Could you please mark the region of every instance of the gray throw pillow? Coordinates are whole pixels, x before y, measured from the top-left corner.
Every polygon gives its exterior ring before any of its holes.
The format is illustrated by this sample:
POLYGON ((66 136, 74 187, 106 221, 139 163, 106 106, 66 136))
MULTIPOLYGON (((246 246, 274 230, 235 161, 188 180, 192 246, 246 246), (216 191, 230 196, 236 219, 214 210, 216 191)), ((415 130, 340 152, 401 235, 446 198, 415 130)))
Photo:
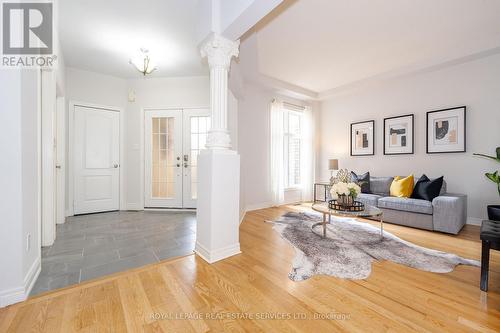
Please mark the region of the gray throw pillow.
POLYGON ((351 178, 352 182, 357 183, 361 188, 361 193, 371 193, 370 186, 370 174, 371 173, 367 172, 366 173, 361 175, 357 175, 355 172, 351 171, 351 178))

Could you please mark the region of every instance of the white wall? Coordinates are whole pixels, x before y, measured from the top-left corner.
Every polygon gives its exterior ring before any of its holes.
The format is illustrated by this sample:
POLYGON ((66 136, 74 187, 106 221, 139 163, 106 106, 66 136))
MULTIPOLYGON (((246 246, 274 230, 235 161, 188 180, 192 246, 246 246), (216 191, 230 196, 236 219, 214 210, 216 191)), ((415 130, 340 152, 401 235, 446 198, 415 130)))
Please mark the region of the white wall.
MULTIPOLYGON (((111 76, 82 70, 73 68, 66 68, 65 78, 66 88, 65 86, 67 108, 68 112, 66 119, 66 165, 69 166, 68 162, 71 157, 69 154, 69 121, 72 110, 69 110, 69 102, 81 102, 125 109, 127 102, 127 80, 111 76)), ((66 209, 67 213, 71 211, 70 207, 69 192, 70 183, 69 176, 69 172, 65 173, 66 179, 65 183, 66 209)))
MULTIPOLYGON (((210 82, 208 77, 141 78, 129 80, 67 67, 66 74, 66 91, 67 101, 76 101, 100 105, 120 107, 125 110, 125 134, 125 164, 123 170, 125 174, 125 201, 128 209, 141 209, 143 198, 143 191, 141 167, 144 162, 141 157, 142 137, 143 133, 142 124, 142 109, 147 108, 173 108, 210 107, 210 82), (135 102, 128 102, 128 93, 132 91, 135 95, 135 102)), ((237 149, 238 142, 237 131, 237 115, 238 103, 232 94, 229 94, 228 111, 228 124, 233 144, 233 149, 237 149)), ((66 196, 70 192, 66 186, 67 191, 66 196)))
MULTIPOLYGON (((312 106, 315 113, 315 107, 310 103, 277 94, 275 91, 266 89, 259 86, 247 84, 244 90, 244 95, 238 102, 238 145, 241 158, 241 190, 240 203, 241 209, 252 210, 264 207, 269 207, 271 203, 270 156, 270 104, 273 99, 277 97, 294 104, 312 106)), ((285 192, 285 202, 296 202, 301 200, 301 195, 300 191, 294 190, 285 192)))
POLYGON ((68 101, 84 102, 88 103, 125 108, 127 104, 127 80, 107 75, 82 70, 73 68, 66 68, 66 96, 68 101))
POLYGON ((35 70, 0 70, 0 123, 4 125, 0 133, 1 138, 0 143, 3 157, 0 163, 0 208, 3 214, 0 220, 0 262, 2 266, 2 271, 0 275, 0 307, 25 299, 40 269, 39 190, 39 148, 40 140, 38 128, 39 114, 38 100, 39 82, 39 72, 35 70), (26 241, 28 232, 31 236, 31 245, 28 250, 26 241))
POLYGON ((471 156, 473 152, 480 152, 494 154, 494 149, 500 145, 500 54, 456 66, 373 85, 348 92, 325 101, 321 104, 320 125, 320 152, 317 159, 317 180, 328 180, 327 159, 332 158, 339 158, 340 167, 361 172, 369 171, 374 176, 388 176, 413 174, 417 177, 424 173, 431 177, 444 176, 450 192, 464 193, 468 194, 468 208, 469 222, 478 222, 478 219, 486 217, 486 205, 500 202, 495 186, 484 177, 484 172, 498 170, 498 164, 471 156), (429 155, 425 153, 425 132, 426 112, 433 110, 463 105, 467 105, 467 153, 429 155), (415 155, 383 156, 383 117, 415 113, 415 155), (350 122, 375 119, 375 157, 349 157, 350 122))
POLYGON ((21 151, 22 147, 21 136, 21 72, 11 70, 0 70, 0 99, 2 103, 0 110, 0 123, 4 125, 0 133, 0 145, 3 157, 0 163, 0 209, 4 212, 0 224, 1 229, 0 236, 0 261, 3 268, 0 277, 0 307, 6 305, 6 299, 12 291, 19 286, 22 279, 23 253, 22 228, 22 163, 21 151))
MULTIPOLYGON (((22 132, 22 186, 23 198, 22 202, 23 216, 23 236, 30 235, 30 247, 28 251, 25 247, 25 257, 23 261, 23 276, 30 274, 30 270, 38 268, 31 267, 34 265, 40 265, 41 251, 40 234, 41 230, 40 226, 41 220, 39 208, 39 203, 40 196, 39 187, 41 184, 40 176, 41 166, 41 155, 40 108, 40 86, 41 82, 40 73, 34 69, 27 71, 23 71, 22 80, 22 112, 21 116, 22 132)), ((27 239, 23 239, 26 247, 27 239)))
POLYGON ((177 77, 175 78, 154 78, 130 80, 128 83, 128 90, 134 91, 136 96, 135 102, 128 102, 126 112, 126 153, 127 205, 128 209, 140 209, 143 204, 144 189, 141 182, 142 175, 141 170, 141 166, 144 162, 141 158, 141 147, 142 143, 141 138, 143 131, 141 127, 142 108, 178 108, 201 107, 209 107, 210 103, 209 98, 209 77, 177 77))

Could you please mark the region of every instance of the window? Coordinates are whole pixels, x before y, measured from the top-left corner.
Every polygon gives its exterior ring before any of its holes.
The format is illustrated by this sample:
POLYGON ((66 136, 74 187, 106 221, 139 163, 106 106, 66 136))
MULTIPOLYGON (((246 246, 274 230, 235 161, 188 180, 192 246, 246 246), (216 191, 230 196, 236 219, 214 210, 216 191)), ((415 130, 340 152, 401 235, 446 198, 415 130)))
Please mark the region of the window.
POLYGON ((285 176, 284 185, 285 188, 296 188, 301 186, 301 162, 302 130, 303 125, 302 123, 303 113, 284 108, 283 113, 283 119, 284 131, 283 129, 284 139, 283 141, 284 145, 283 149, 284 155, 284 178, 285 176))

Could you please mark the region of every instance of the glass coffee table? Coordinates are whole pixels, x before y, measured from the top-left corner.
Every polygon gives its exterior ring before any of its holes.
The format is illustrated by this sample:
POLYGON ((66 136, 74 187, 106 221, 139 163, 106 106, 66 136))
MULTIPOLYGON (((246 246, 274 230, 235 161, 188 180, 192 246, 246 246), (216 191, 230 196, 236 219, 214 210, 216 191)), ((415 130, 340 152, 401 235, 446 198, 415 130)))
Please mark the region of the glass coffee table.
POLYGON ((323 237, 326 237, 326 227, 331 221, 331 216, 358 218, 378 219, 380 223, 380 238, 383 239, 383 211, 376 207, 368 205, 365 205, 364 211, 348 211, 336 210, 329 207, 328 202, 317 202, 312 205, 312 210, 322 213, 323 217, 323 222, 315 223, 311 228, 314 233, 314 228, 318 226, 323 226, 323 237))

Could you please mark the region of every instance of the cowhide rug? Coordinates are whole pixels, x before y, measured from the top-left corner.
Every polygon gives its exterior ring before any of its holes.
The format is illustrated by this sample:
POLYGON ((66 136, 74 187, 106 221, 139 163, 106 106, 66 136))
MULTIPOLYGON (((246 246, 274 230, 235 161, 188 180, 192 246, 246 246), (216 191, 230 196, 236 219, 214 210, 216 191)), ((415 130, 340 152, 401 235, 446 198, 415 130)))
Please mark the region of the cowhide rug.
POLYGON ((297 250, 289 277, 293 281, 305 280, 314 275, 324 274, 347 279, 365 279, 371 274, 371 264, 373 260, 388 260, 411 267, 426 271, 440 273, 451 272, 458 264, 480 266, 479 262, 475 260, 464 259, 454 254, 442 252, 418 246, 403 240, 385 231, 383 240, 381 240, 379 227, 375 226, 349 218, 332 217, 331 223, 327 227, 327 238, 322 237, 322 226, 317 226, 314 233, 310 230, 313 224, 322 220, 322 216, 318 214, 289 212, 273 223, 273 228, 297 250))

